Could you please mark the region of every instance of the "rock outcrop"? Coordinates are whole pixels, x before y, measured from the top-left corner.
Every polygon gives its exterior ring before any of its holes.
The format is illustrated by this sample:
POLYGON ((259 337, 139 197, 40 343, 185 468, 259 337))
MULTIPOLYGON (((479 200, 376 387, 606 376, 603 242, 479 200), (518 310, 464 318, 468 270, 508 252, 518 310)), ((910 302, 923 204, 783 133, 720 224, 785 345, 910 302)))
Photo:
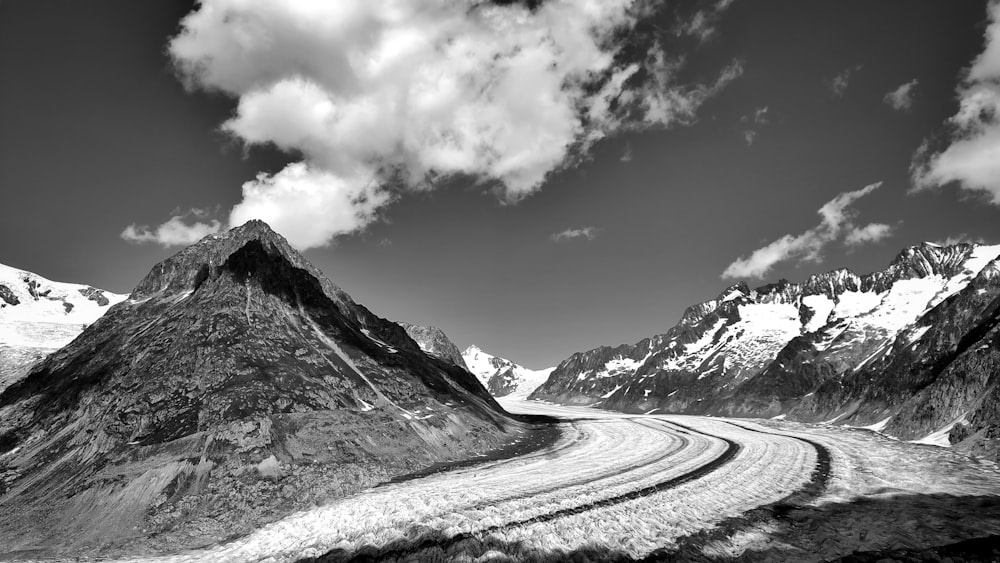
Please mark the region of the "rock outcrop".
POLYGON ((406 331, 409 336, 418 344, 423 351, 438 358, 449 362, 463 369, 469 370, 459 349, 447 336, 441 329, 431 326, 424 326, 403 322, 398 322, 406 331))

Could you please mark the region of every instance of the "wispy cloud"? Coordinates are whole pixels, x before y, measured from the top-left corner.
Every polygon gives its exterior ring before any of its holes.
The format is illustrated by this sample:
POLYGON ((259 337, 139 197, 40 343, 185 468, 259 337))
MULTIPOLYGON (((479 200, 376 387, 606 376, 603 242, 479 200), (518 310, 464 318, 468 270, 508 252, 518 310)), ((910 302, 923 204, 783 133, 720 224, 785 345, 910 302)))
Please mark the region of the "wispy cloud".
POLYGON ((957 113, 949 119, 950 133, 944 148, 933 147, 927 140, 915 154, 911 168, 915 190, 928 189, 955 183, 962 189, 985 194, 993 204, 1000 205, 1000 1, 994 0, 988 4, 989 25, 986 29, 984 49, 972 63, 957 90, 960 105, 957 113))
POLYGON ((630 144, 626 144, 626 145, 621 155, 619 160, 622 162, 630 162, 633 158, 633 152, 630 144))
POLYGON ((829 87, 834 95, 839 97, 844 95, 850 83, 853 74, 861 70, 863 65, 854 65, 856 66, 846 68, 834 76, 828 83, 829 87))
MULTIPOLYGON (((692 123, 701 104, 741 74, 743 66, 734 62, 705 83, 683 83, 677 76, 685 64, 684 53, 669 52, 648 33, 635 31, 640 20, 659 8, 653 3, 630 0, 525 3, 457 2, 449 0, 341 0, 319 3, 264 0, 204 0, 181 21, 179 34, 170 41, 168 51, 188 88, 219 92, 237 99, 236 111, 220 128, 248 147, 271 145, 303 158, 274 174, 264 173, 243 185, 243 199, 229 212, 228 223, 234 226, 254 217, 268 222, 299 249, 326 245, 336 236, 360 231, 377 219, 386 206, 411 190, 431 190, 453 176, 470 176, 511 204, 541 189, 549 173, 578 162, 598 140, 628 129, 665 127, 692 123), (625 52, 623 40, 645 37, 625 52)), ((704 33, 712 18, 705 16, 701 22, 688 22, 692 32, 704 33)), ((729 0, 713 4, 712 14, 728 8, 729 0)))
POLYGON ((708 7, 698 11, 688 20, 681 23, 676 27, 676 33, 680 35, 685 35, 697 37, 700 41, 704 42, 716 35, 716 26, 723 13, 733 4, 734 0, 718 0, 708 7))
POLYGON ((936 244, 944 246, 950 246, 962 243, 983 244, 987 244, 984 238, 970 235, 969 233, 961 233, 956 235, 950 236, 942 240, 932 241, 936 244))
POLYGON ((895 89, 885 94, 883 101, 897 111, 907 111, 912 107, 914 90, 918 84, 918 80, 914 79, 901 85, 895 89))
POLYGON ((747 126, 743 131, 745 140, 748 145, 752 145, 759 129, 769 123, 768 110, 768 105, 754 109, 754 113, 742 116, 740 121, 747 126))
POLYGON ((598 229, 592 226, 587 226, 587 227, 567 229, 558 233, 553 234, 549 237, 556 242, 560 242, 578 239, 592 240, 597 237, 598 229))
POLYGON ((878 242, 886 238, 891 235, 892 228, 890 225, 882 223, 872 223, 862 227, 855 227, 850 230, 845 237, 844 242, 847 246, 857 246, 868 243, 878 242))
POLYGON ((855 213, 850 207, 855 201, 880 187, 882 183, 878 182, 855 191, 843 192, 825 204, 818 210, 821 220, 818 225, 799 235, 787 234, 765 246, 753 251, 749 256, 740 258, 731 263, 722 274, 722 278, 762 278, 777 264, 792 260, 817 262, 821 260, 821 253, 826 246, 843 238, 844 243, 851 246, 882 240, 890 234, 892 228, 887 225, 876 223, 858 227, 854 223, 855 213))

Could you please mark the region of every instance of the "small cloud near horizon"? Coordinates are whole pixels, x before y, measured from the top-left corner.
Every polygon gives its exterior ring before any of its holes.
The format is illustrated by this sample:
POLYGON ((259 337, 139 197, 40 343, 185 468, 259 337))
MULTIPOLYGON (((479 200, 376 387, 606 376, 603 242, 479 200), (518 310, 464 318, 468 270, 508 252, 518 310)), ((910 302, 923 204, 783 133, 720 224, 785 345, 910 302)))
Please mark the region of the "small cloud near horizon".
POLYGON ((984 245, 991 244, 981 237, 976 237, 966 233, 958 233, 960 234, 949 236, 942 240, 930 241, 934 244, 942 246, 950 246, 962 243, 979 244, 984 245))
MULTIPOLYGON (((203 209, 192 209, 185 213, 173 215, 169 220, 154 228, 147 225, 130 224, 120 233, 120 237, 128 242, 136 244, 155 243, 165 247, 187 245, 193 244, 206 236, 222 231, 221 221, 215 220, 204 222, 191 219, 207 219, 209 212, 203 209)), ((178 209, 173 213, 179 213, 178 209)))
POLYGON ((551 235, 550 239, 555 242, 561 242, 579 239, 593 240, 597 236, 598 228, 591 226, 579 228, 571 228, 551 235))
POLYGON ((883 182, 877 182, 855 191, 843 192, 823 205, 817 212, 821 218, 820 224, 799 235, 787 234, 768 244, 755 250, 748 256, 739 258, 729 264, 722 274, 721 278, 762 278, 777 264, 791 260, 815 262, 821 262, 823 249, 830 244, 840 240, 848 247, 855 247, 867 243, 878 242, 891 235, 892 227, 886 224, 874 223, 858 227, 854 222, 855 211, 850 207, 855 201, 880 187, 883 182))

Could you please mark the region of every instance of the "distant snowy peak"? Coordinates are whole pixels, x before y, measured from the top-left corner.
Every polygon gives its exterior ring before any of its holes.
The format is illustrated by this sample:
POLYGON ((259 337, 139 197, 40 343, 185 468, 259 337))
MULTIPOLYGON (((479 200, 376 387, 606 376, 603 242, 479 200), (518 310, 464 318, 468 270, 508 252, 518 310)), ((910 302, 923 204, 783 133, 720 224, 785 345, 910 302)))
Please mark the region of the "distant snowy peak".
POLYGON ((84 328, 98 319, 112 306, 124 300, 126 296, 78 284, 55 282, 33 273, 0 264, 0 391, 23 374, 28 366, 69 343, 81 333, 84 328))
POLYGON ((98 319, 113 305, 124 300, 126 296, 78 284, 55 282, 33 273, 0 264, 0 344, 57 348, 67 343, 86 326, 98 319), (66 334, 55 335, 50 331, 25 329, 32 326, 38 328, 42 325, 65 325, 73 327, 68 331, 58 331, 66 334))
POLYGON ((466 364, 471 371, 495 397, 509 396, 519 398, 525 398, 538 387, 546 381, 555 367, 539 370, 532 370, 514 363, 509 360, 492 355, 484 351, 477 346, 471 345, 462 354, 466 364))

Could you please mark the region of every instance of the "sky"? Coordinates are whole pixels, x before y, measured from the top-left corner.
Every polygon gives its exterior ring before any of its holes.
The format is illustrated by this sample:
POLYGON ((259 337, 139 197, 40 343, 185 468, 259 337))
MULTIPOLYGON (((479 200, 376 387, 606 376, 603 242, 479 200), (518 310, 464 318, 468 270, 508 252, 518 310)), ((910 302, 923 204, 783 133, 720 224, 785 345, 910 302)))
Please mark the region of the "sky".
POLYGON ((440 327, 462 348, 471 344, 534 369, 554 365, 576 351, 640 340, 673 327, 687 306, 712 298, 740 279, 752 286, 847 267, 861 274, 885 267, 902 248, 925 241, 1000 241, 1000 6, 997 2, 740 0, 646 2, 642 0, 491 2, 345 0, 333 3, 217 0, 177 2, 6 0, 0 7, 0 261, 54 279, 128 293, 153 265, 206 234, 261 217, 355 299, 383 317, 440 327))

